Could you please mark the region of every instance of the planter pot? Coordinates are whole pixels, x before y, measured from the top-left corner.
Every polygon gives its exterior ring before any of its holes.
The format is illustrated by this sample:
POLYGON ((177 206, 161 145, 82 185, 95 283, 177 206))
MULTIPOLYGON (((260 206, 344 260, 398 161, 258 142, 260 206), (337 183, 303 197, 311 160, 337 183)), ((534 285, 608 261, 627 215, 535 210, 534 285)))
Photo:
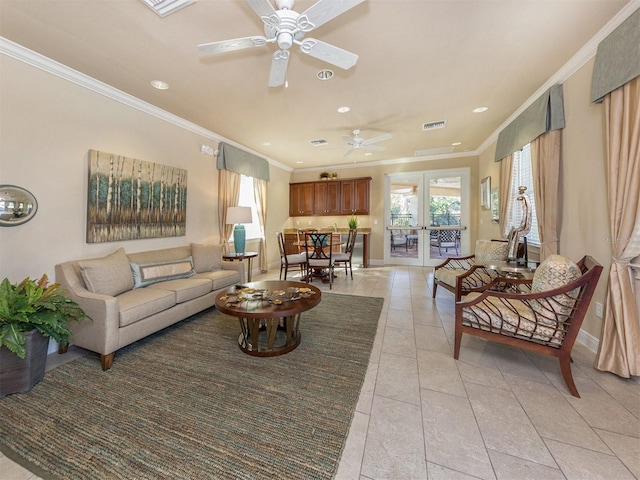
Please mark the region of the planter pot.
POLYGON ((20 358, 4 346, 0 347, 0 398, 13 393, 25 393, 31 390, 44 377, 48 346, 48 339, 36 330, 25 333, 25 344, 26 354, 24 360, 20 358))

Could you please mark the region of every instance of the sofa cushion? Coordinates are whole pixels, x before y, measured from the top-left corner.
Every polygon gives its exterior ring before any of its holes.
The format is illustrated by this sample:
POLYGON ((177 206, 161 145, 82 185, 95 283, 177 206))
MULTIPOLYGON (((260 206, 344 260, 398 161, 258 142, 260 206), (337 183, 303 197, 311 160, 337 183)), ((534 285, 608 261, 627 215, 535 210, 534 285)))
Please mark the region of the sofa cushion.
POLYGON ((195 273, 202 273, 214 270, 220 270, 222 267, 221 263, 222 255, 222 249, 221 245, 216 245, 196 244, 192 243, 191 248, 195 273))
POLYGON ((241 283, 243 280, 237 270, 215 270, 215 271, 200 273, 191 278, 203 278, 210 279, 213 283, 213 290, 224 288, 241 283))
POLYGON ((491 261, 502 261, 507 260, 509 244, 508 242, 485 240, 477 240, 474 254, 476 263, 481 264, 491 261))
POLYGON ((213 282, 209 279, 203 278, 186 278, 161 282, 148 286, 149 290, 154 288, 175 291, 176 299, 176 303, 180 303, 188 301, 206 294, 212 291, 213 282))
POLYGON ((120 248, 115 252, 102 258, 82 260, 78 262, 80 273, 88 290, 94 293, 116 296, 133 288, 134 282, 127 255, 125 253, 124 248, 120 248))
POLYGON ((133 274, 134 288, 144 287, 156 283, 171 280, 192 277, 195 273, 191 256, 177 260, 171 260, 156 262, 144 262, 140 263, 130 262, 130 267, 133 274))
MULTIPOLYGON (((551 255, 541 263, 536 270, 532 281, 531 292, 536 293, 550 290, 564 286, 578 279, 582 274, 580 268, 570 259, 561 255, 551 255)), ((564 322, 575 304, 575 300, 580 290, 576 289, 566 294, 561 294, 545 299, 536 300, 532 301, 532 308, 537 312, 543 316, 553 317, 552 324, 557 318, 564 322)))
POLYGON ((127 291, 117 296, 120 316, 120 327, 124 327, 147 317, 165 310, 176 304, 176 295, 174 291, 160 289, 142 288, 127 291))

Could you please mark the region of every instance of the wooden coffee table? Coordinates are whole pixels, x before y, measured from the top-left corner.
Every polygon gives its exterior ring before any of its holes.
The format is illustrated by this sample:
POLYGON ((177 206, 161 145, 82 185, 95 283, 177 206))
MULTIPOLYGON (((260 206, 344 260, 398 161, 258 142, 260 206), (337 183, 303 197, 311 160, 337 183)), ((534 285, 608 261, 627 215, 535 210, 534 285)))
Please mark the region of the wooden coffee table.
POLYGON ((222 313, 238 317, 241 331, 238 341, 241 350, 250 355, 267 357, 285 354, 295 349, 301 342, 300 319, 302 313, 315 307, 321 301, 321 291, 314 286, 305 283, 288 281, 260 281, 229 288, 219 293, 214 304, 222 313))

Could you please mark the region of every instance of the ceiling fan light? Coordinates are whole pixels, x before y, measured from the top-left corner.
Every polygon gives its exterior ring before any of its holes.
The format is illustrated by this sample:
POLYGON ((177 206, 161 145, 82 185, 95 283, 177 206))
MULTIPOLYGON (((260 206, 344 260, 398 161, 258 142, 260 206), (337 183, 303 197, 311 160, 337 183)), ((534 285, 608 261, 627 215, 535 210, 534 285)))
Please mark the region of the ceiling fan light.
POLYGON ((283 50, 289 50, 293 44, 293 38, 294 38, 292 34, 288 32, 280 32, 278 35, 277 40, 278 46, 283 50))

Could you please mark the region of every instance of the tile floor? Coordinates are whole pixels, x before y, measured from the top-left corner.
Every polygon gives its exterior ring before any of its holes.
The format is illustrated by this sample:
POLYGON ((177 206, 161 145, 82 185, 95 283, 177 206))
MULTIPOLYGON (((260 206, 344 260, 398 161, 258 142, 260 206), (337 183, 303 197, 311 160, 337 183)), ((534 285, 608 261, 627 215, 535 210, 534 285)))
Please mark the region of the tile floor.
MULTIPOLYGON (((574 348, 573 376, 582 398, 574 398, 568 393, 554 359, 487 342, 474 337, 464 336, 459 362, 452 358, 454 303, 450 293, 441 288, 435 301, 431 297, 432 268, 386 266, 355 270, 353 281, 340 273, 331 292, 386 298, 369 368, 337 474, 336 480, 545 479, 597 479, 616 480, 640 478, 640 378, 626 380, 592 369, 594 354, 579 343, 574 348)), ((34 475, 0 455, 0 475, 4 480, 37 479, 34 475)), ((277 271, 255 276, 253 280, 277 278, 277 271)), ((328 285, 320 284, 323 291, 329 291, 328 285)))

